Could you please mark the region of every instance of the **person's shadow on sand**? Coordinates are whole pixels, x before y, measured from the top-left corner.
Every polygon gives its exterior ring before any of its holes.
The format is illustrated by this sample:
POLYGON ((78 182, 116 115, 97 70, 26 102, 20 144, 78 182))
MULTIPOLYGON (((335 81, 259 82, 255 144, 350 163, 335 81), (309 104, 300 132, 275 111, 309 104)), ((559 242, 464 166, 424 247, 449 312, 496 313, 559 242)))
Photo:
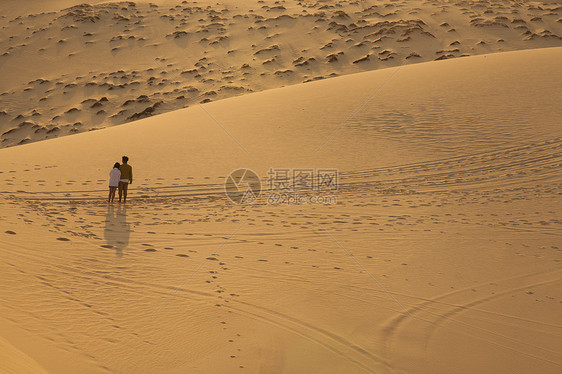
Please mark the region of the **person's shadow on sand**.
POLYGON ((112 205, 108 205, 105 223, 104 237, 106 241, 107 247, 115 249, 117 256, 121 257, 123 249, 127 247, 129 243, 130 233, 130 224, 126 222, 126 206, 119 205, 117 209, 112 205))

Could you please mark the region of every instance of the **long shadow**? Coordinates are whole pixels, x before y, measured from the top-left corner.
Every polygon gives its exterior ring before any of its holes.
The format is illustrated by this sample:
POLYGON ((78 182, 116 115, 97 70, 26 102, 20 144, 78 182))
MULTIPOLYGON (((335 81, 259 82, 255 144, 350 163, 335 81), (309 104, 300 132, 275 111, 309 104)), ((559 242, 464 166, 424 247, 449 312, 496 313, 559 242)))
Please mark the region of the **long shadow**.
POLYGON ((123 250, 128 246, 130 237, 130 225, 126 220, 126 207, 119 204, 116 209, 114 205, 110 204, 107 209, 105 224, 104 237, 108 246, 110 246, 116 251, 116 255, 120 258, 123 254, 123 250))

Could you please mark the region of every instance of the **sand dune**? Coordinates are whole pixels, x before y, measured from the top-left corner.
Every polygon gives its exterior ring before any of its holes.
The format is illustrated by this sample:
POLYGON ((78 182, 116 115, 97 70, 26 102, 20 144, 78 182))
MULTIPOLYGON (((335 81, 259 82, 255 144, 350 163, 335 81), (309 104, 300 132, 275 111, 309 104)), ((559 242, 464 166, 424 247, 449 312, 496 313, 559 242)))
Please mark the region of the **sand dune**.
MULTIPOLYGON (((559 209, 562 190, 562 116, 558 108, 562 84, 561 47, 448 59, 348 75, 243 95, 146 118, 125 125, 0 150, 0 234, 2 287, 0 291, 0 343, 22 352, 13 355, 20 365, 33 361, 48 372, 309 373, 437 373, 560 372, 562 339, 560 320, 562 271, 559 209), (337 205, 267 205, 267 183, 259 201, 247 207, 230 204, 222 191, 226 175, 239 167, 249 167, 265 178, 270 167, 339 168, 337 205), (136 175, 128 205, 106 205, 107 170, 122 153, 129 154, 136 175)), ((108 108, 118 101, 104 92, 73 108, 108 108)), ((139 114, 154 102, 138 93, 124 106, 139 114)), ((376 7, 365 11, 392 19, 395 7, 376 7)), ((291 7, 265 3, 264 14, 281 14, 291 7)), ((386 45, 384 55, 410 55, 386 45)), ((285 60, 293 75, 300 76, 292 58, 285 60)), ((378 50, 365 63, 380 61, 378 50)), ((284 46, 277 41, 258 49, 284 46)), ((302 61, 315 56, 304 52, 302 61)), ((435 9, 452 10, 453 4, 435 9)), ((338 22, 348 19, 338 12, 338 22)))
POLYGON ((88 4, 73 5, 72 1, 50 2, 3 2, 0 23, 0 101, 0 148, 112 126, 177 109, 248 93, 348 74, 408 64, 496 52, 558 46, 562 45, 562 16, 560 3, 532 2, 427 1, 416 0, 379 2, 337 1, 332 3, 304 1, 266 1, 254 3, 241 3, 236 1, 210 2, 109 2, 93 1, 88 4), (89 101, 108 100, 95 106, 89 101))

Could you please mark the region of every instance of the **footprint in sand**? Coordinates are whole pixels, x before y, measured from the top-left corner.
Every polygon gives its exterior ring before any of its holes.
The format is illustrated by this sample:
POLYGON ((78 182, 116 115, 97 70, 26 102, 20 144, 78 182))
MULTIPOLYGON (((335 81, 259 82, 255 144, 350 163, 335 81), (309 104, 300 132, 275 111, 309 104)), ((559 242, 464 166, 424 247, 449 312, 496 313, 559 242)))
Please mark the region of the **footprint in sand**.
POLYGON ((9 230, 8 230, 4 232, 7 234, 14 235, 16 234, 16 232, 9 230))
POLYGON ((58 238, 57 239, 57 240, 62 241, 70 241, 70 239, 64 237, 60 237, 58 238))

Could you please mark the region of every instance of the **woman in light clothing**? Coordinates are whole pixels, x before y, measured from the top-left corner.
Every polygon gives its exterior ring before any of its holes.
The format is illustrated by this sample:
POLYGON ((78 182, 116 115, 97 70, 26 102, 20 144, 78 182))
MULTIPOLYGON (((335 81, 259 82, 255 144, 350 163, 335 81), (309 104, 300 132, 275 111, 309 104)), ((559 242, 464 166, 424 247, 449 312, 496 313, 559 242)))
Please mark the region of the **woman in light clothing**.
POLYGON ((117 161, 114 165, 113 169, 110 170, 109 177, 110 177, 109 182, 109 192, 108 203, 112 203, 114 200, 115 194, 118 187, 121 176, 120 165, 117 161))

